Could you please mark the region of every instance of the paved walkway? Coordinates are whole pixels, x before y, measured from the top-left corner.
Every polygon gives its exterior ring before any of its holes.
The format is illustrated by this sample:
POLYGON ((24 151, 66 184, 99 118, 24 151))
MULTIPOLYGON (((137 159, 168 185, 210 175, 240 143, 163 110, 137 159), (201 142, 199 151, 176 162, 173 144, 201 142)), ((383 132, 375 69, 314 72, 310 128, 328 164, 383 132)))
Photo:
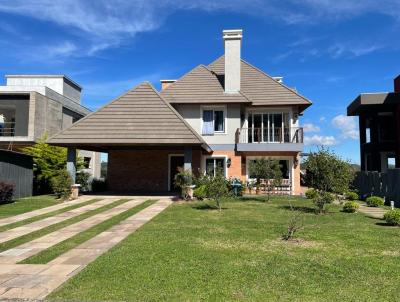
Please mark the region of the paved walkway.
POLYGON ((364 204, 360 203, 359 212, 366 214, 368 216, 376 218, 380 218, 382 219, 387 210, 382 208, 376 207, 369 207, 364 204))
MULTIPOLYGON (((157 197, 157 202, 123 221, 104 232, 99 234, 91 239, 59 256, 47 264, 15 264, 16 258, 8 258, 11 262, 0 264, 0 299, 41 299, 47 296, 51 292, 80 271, 89 263, 104 253, 127 237, 148 221, 157 215, 171 204, 170 198, 162 197, 157 197)), ((113 215, 105 212, 92 217, 98 216, 90 223, 97 224, 109 218, 103 218, 108 215, 113 216, 118 212, 115 207, 109 211, 114 210, 113 215)), ((138 204, 152 197, 131 197, 137 200, 122 204, 125 205, 129 204, 132 208, 134 202, 138 204)), ((58 240, 58 237, 63 233, 58 231, 43 237, 53 238, 53 242, 59 242, 66 239, 58 240)), ((70 230, 72 232, 79 233, 84 229, 79 229, 82 225, 74 224, 70 230)), ((88 228, 88 219, 83 222, 83 227, 88 228)), ((36 239, 30 243, 35 244, 36 239)), ((69 230, 64 232, 69 235, 69 230)), ((1 254, 5 253, 12 250, 8 250, 1 254)))
POLYGON ((67 201, 53 206, 46 207, 29 212, 24 213, 19 215, 11 216, 6 218, 0 219, 0 226, 1 226, 17 222, 37 216, 58 210, 74 205, 82 203, 94 198, 91 196, 83 196, 79 198, 79 199, 71 201, 67 201))
POLYGON ((41 229, 60 222, 64 221, 84 213, 101 207, 117 200, 109 198, 107 199, 103 199, 88 205, 76 208, 53 216, 18 227, 5 231, 0 233, 0 243, 2 243, 16 238, 41 229))

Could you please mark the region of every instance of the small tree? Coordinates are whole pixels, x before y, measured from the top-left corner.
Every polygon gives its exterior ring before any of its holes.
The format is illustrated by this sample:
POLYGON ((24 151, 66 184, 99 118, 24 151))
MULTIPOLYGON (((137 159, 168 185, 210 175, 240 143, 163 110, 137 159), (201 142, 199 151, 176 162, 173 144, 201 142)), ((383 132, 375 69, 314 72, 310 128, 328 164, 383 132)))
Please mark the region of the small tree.
POLYGON ((279 161, 274 159, 260 158, 250 162, 249 167, 249 174, 256 176, 256 185, 258 191, 261 184, 261 178, 267 181, 266 183, 268 195, 268 200, 270 199, 270 195, 274 187, 279 186, 282 180, 282 173, 280 167, 279 161))
POLYGON ((219 210, 220 212, 221 210, 221 202, 224 197, 228 197, 230 195, 227 181, 225 177, 221 171, 217 171, 216 175, 215 176, 210 178, 209 181, 207 185, 207 196, 215 201, 219 210))
POLYGON ((322 147, 316 152, 311 153, 303 164, 306 171, 305 180, 306 184, 311 187, 316 189, 317 193, 314 199, 314 203, 317 207, 317 213, 322 213, 326 212, 326 205, 330 203, 334 200, 334 196, 328 192, 339 194, 343 194, 349 190, 349 187, 354 177, 354 170, 349 162, 345 161, 329 150, 322 147))
MULTIPOLYGON (((45 135, 36 143, 32 146, 22 149, 23 152, 32 156, 33 158, 34 166, 33 168, 36 193, 48 193, 51 188, 51 179, 57 174, 59 170, 66 169, 67 149, 62 147, 52 146, 46 143, 47 135, 45 135)), ((77 160, 77 168, 79 169, 83 168, 83 162, 82 158, 78 157, 77 160)))
POLYGON ((282 239, 287 241, 293 239, 296 233, 302 229, 304 228, 304 220, 303 213, 299 211, 296 211, 293 207, 291 203, 290 205, 290 209, 292 214, 288 222, 288 225, 287 230, 285 234, 283 234, 282 239))
POLYGON ((306 185, 307 185, 320 191, 330 192, 338 194, 343 194, 349 190, 349 187, 354 177, 354 171, 351 165, 348 161, 345 161, 329 150, 322 147, 316 152, 311 152, 307 159, 304 161, 303 166, 306 171, 305 178, 306 185))
POLYGON ((68 172, 64 169, 56 172, 56 175, 51 178, 51 186, 53 191, 57 196, 59 198, 63 199, 67 199, 70 197, 71 193, 71 189, 72 181, 71 177, 68 172))

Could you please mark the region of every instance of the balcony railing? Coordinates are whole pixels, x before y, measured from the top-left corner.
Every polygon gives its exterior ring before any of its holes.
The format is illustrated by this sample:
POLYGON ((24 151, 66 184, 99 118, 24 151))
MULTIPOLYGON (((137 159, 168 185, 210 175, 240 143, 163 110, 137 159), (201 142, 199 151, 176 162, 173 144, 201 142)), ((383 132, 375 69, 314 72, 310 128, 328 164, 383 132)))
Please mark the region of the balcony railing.
POLYGON ((3 122, 5 123, 0 123, 0 137, 3 136, 14 136, 15 134, 15 122, 3 122))
POLYGON ((236 144, 261 143, 303 143, 303 128, 301 127, 284 128, 280 127, 275 127, 273 128, 241 128, 237 129, 236 134, 236 144))

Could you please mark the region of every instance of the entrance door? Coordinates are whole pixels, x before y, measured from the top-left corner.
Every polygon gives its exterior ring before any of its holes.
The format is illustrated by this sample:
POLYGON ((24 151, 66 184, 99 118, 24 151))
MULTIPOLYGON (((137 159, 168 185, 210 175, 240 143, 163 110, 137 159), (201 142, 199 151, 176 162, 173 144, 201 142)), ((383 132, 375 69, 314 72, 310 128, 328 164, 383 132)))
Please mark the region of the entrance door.
POLYGON ((176 191, 179 189, 175 187, 174 182, 175 176, 178 172, 179 174, 179 168, 183 168, 184 164, 184 156, 182 155, 174 155, 170 156, 170 162, 169 181, 169 191, 176 191))

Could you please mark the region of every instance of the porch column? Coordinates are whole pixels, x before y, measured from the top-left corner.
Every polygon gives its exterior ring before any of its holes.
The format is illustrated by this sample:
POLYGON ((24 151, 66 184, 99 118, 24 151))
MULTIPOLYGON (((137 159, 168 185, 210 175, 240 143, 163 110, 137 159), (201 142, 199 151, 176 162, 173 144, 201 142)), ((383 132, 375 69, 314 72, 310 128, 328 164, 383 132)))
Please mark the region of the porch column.
POLYGON ((184 170, 187 170, 192 171, 192 147, 184 147, 184 170))
POLYGON ((76 148, 72 147, 68 147, 67 152, 67 170, 70 175, 72 179, 72 183, 75 184, 76 178, 76 148))

